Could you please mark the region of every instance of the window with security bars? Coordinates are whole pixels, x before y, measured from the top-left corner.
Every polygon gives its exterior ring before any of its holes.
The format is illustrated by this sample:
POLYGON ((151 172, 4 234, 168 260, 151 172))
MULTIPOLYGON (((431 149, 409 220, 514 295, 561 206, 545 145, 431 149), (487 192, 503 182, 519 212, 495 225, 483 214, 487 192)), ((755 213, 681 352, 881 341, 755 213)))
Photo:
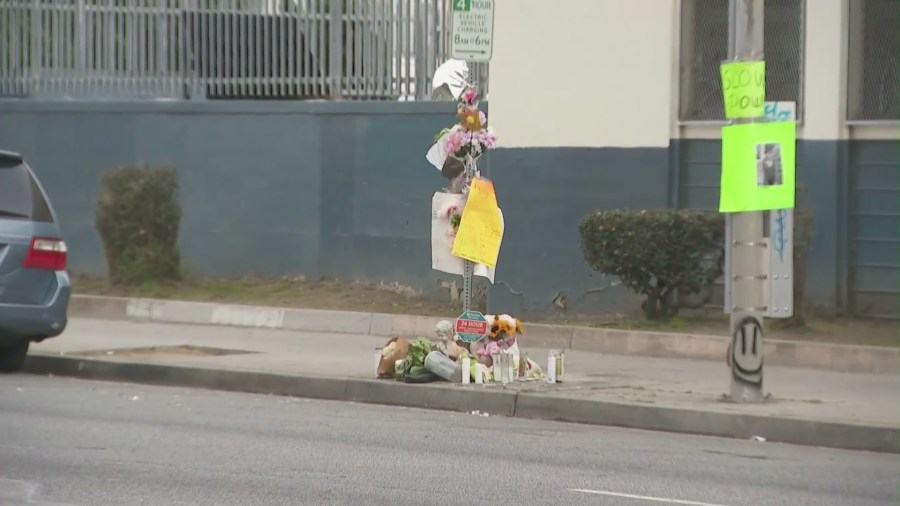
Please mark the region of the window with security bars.
MULTIPOLYGON (((729 0, 681 0, 680 85, 679 120, 684 122, 705 121, 724 121, 724 110, 719 66, 727 57, 729 13, 729 0)), ((805 0, 767 0, 765 4, 764 23, 764 50, 766 65, 766 97, 768 101, 795 101, 798 120, 802 118, 802 99, 805 9, 805 0)))
POLYGON ((900 0, 850 0, 850 18, 848 64, 848 121, 893 121, 900 120, 900 0))

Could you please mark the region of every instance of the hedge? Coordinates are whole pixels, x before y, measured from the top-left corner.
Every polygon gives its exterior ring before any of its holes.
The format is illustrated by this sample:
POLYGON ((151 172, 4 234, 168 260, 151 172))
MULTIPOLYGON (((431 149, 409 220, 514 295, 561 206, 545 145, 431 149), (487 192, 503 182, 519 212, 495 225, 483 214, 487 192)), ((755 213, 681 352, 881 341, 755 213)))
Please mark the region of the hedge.
POLYGON ((653 320, 665 320, 675 317, 681 308, 698 306, 687 301, 702 294, 702 305, 710 301, 714 282, 722 275, 724 262, 724 217, 717 213, 682 210, 615 210, 591 213, 578 226, 585 260, 592 269, 619 278, 624 285, 645 297, 642 308, 646 317, 653 320))

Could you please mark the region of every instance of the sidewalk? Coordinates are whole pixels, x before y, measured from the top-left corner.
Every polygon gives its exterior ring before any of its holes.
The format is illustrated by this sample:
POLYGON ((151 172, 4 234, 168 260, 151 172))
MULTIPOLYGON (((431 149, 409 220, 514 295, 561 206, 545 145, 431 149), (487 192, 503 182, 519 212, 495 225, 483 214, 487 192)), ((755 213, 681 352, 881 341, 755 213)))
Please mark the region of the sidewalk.
MULTIPOLYGON (((405 385, 389 380, 374 380, 375 348, 384 345, 385 338, 362 335, 83 319, 73 319, 64 335, 33 346, 27 368, 32 372, 47 372, 105 379, 204 386, 245 391, 292 393, 302 396, 460 410, 476 405, 490 413, 747 438, 756 435, 775 441, 868 450, 900 452, 900 374, 857 374, 772 366, 765 369, 766 390, 777 400, 756 406, 724 403, 715 400, 729 388, 729 371, 723 362, 608 355, 575 350, 567 352, 567 382, 559 385, 531 382, 507 386, 405 385), (218 348, 218 355, 202 354, 197 349, 179 352, 160 350, 150 353, 124 352, 128 349, 184 346, 218 348), (218 371, 214 378, 191 380, 189 371, 218 371), (278 388, 278 377, 295 386, 278 388), (261 381, 259 389, 250 388, 252 381, 261 381)), ((529 356, 543 363, 548 350, 528 346, 527 335, 522 341, 529 356)))
MULTIPOLYGON (((77 295, 72 300, 68 313, 74 317, 184 324, 223 326, 330 333, 412 338, 432 335, 436 323, 444 318, 423 316, 229 304, 77 295)), ((651 357, 710 360, 721 364, 729 341, 726 337, 685 333, 670 333, 560 325, 527 324, 527 342, 532 346, 617 355, 633 355, 651 357)), ((840 372, 894 374, 900 373, 900 348, 764 339, 764 354, 768 365, 811 368, 840 372)))

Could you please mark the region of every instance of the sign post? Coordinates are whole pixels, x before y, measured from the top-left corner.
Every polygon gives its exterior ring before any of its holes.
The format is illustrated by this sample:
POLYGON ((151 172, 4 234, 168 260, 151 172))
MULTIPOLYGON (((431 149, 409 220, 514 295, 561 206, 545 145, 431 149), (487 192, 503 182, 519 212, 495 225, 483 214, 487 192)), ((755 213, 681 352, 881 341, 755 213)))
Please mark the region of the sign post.
MULTIPOLYGON (((452 9, 450 43, 451 58, 473 62, 488 62, 492 56, 492 45, 494 25, 494 0, 452 0, 452 9)), ((463 309, 467 314, 472 308, 474 262, 467 259, 464 263, 463 282, 463 309)), ((466 187, 474 179, 477 169, 475 161, 472 157, 467 155, 464 166, 466 187)))
MULTIPOLYGON (((472 313, 473 285, 474 270, 475 264, 471 259, 464 259, 463 286, 463 308, 464 314, 472 313)), ((467 153, 465 163, 465 185, 464 192, 468 192, 469 186, 475 177, 477 169, 475 159, 467 153)))
MULTIPOLYGON (((794 229, 794 208, 772 210, 768 212, 768 232, 767 236, 769 248, 768 283, 769 302, 766 317, 773 318, 791 318, 794 313, 794 282, 793 269, 794 229)), ((791 122, 796 123, 796 102, 766 102, 765 119, 771 122, 791 122)))
POLYGON ((490 60, 492 55, 493 23, 494 19, 494 0, 452 0, 452 6, 450 49, 451 57, 455 59, 477 62, 486 62, 490 60))

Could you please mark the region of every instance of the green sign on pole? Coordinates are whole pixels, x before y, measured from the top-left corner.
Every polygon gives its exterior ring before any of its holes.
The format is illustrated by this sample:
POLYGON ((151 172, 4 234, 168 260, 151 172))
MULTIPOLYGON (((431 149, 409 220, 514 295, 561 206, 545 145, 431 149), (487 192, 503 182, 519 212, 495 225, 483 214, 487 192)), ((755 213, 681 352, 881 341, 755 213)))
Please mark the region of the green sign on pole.
POLYGON ((795 198, 796 122, 747 123, 723 127, 722 133, 722 168, 719 212, 726 213, 788 209, 795 208, 795 198))
POLYGON ((467 12, 471 10, 471 4, 472 0, 453 0, 453 11, 460 12, 467 12))
POLYGON ((450 44, 451 58, 474 62, 488 62, 492 56, 492 50, 494 22, 494 0, 452 0, 450 44))
POLYGON ((460 340, 464 342, 471 343, 479 341, 485 337, 488 333, 489 329, 488 323, 483 314, 477 311, 467 311, 458 317, 456 324, 456 332, 459 336, 460 340))

